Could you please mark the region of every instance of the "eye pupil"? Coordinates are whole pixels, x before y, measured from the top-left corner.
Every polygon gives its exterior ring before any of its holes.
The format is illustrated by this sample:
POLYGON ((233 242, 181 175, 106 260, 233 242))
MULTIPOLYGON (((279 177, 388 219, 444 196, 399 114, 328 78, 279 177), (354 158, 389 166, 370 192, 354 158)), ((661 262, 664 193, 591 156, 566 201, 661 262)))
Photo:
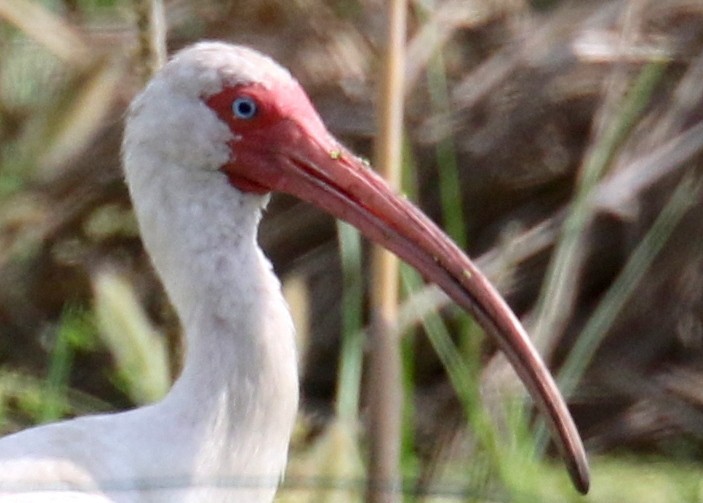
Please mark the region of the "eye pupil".
POLYGON ((232 109, 234 114, 237 118, 244 119, 250 119, 256 115, 257 111, 257 106, 255 102, 252 98, 246 97, 240 97, 235 99, 232 105, 232 109))

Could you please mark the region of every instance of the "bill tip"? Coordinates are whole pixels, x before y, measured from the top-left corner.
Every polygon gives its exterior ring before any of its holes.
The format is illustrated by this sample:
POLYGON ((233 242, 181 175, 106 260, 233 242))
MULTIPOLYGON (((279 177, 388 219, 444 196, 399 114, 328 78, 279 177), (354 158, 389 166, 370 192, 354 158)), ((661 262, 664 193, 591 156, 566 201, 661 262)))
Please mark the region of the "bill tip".
POLYGON ((588 462, 585 458, 577 462, 576 462, 569 467, 569 473, 573 483, 577 490, 582 494, 588 494, 590 487, 590 472, 588 462))

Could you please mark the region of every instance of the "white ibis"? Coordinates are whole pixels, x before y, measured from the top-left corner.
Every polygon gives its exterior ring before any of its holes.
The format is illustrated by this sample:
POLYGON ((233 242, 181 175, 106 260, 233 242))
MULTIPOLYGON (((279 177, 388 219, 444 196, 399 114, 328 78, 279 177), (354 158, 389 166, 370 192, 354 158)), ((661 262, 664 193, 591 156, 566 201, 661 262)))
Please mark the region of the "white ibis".
POLYGON ((393 194, 378 176, 330 135, 299 84, 285 69, 253 49, 206 41, 181 51, 157 74, 129 108, 123 147, 124 169, 144 242, 184 328, 187 352, 182 373, 165 399, 153 405, 122 413, 91 416, 25 430, 0 440, 0 501, 170 502, 271 502, 286 463, 288 444, 297 408, 298 390, 294 329, 276 277, 256 242, 258 223, 271 191, 282 191, 306 200, 355 225, 369 238, 385 246, 437 284, 457 303, 472 312, 484 329, 495 338, 547 418, 576 487, 585 493, 589 483, 588 466, 581 440, 556 385, 513 312, 463 252, 413 204, 393 194))

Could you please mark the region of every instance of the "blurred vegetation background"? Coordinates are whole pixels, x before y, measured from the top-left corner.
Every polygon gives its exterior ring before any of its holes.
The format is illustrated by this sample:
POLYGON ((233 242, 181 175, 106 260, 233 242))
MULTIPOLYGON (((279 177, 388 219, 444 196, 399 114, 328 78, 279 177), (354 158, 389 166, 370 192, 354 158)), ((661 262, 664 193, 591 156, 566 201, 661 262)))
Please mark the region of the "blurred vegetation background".
MULTIPOLYGON (((409 11, 404 191, 473 255, 519 314, 558 377, 591 453, 594 472, 591 496, 578 497, 544 443, 544 434, 508 365, 472 323, 411 272, 404 269, 402 317, 406 407, 403 443, 404 498, 408 501, 703 501, 703 207, 700 188, 703 163, 703 6, 700 0, 415 0, 409 11)), ((159 398, 177 373, 182 352, 178 323, 142 249, 119 166, 123 111, 149 72, 140 41, 145 31, 142 3, 125 0, 0 0, 0 433, 79 414, 124 409, 159 398)), ((358 501, 363 497, 366 383, 360 373, 364 344, 358 335, 366 322, 366 242, 319 211, 288 197, 275 196, 263 221, 260 240, 281 278, 298 326, 301 350, 302 404, 289 473, 279 501, 358 501)), ((329 128, 359 154, 369 156, 373 140, 377 76, 385 9, 381 0, 166 0, 164 6, 169 52, 200 39, 222 39, 257 47, 287 66, 306 88, 329 128)))

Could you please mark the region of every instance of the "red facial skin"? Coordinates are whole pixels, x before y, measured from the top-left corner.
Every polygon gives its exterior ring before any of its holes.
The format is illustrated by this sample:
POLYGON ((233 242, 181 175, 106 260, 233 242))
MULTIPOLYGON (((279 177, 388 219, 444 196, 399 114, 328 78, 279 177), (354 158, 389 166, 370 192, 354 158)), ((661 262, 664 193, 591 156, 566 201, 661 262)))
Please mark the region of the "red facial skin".
POLYGON ((263 194, 272 190, 284 190, 279 188, 282 183, 280 170, 266 165, 274 161, 278 155, 285 155, 282 150, 289 150, 300 142, 314 137, 327 140, 332 140, 304 92, 297 86, 279 86, 273 91, 258 84, 230 87, 206 99, 207 105, 215 111, 220 119, 228 125, 235 136, 231 144, 233 155, 230 163, 223 168, 233 185, 243 191, 263 194), (238 97, 248 97, 254 99, 258 106, 256 115, 250 119, 237 118, 232 111, 232 105, 238 97), (282 99, 271 100, 274 95, 282 99), (301 138, 307 134, 309 138, 301 138))
POLYGON ((437 284, 458 304, 472 313, 486 332, 495 338, 547 419, 574 484, 580 492, 587 493, 589 485, 588 464, 580 437, 566 406, 550 374, 520 323, 500 295, 471 261, 431 220, 407 200, 393 194, 385 182, 364 163, 339 144, 328 132, 306 95, 299 86, 289 83, 265 87, 259 84, 233 86, 205 99, 206 104, 228 125, 234 136, 231 161, 221 168, 233 186, 243 191, 261 194, 271 191, 281 191, 303 199, 354 225, 370 239, 386 247, 418 270, 428 280, 437 284), (234 99, 244 96, 252 98, 257 102, 258 112, 250 119, 237 118, 231 109, 234 99))

